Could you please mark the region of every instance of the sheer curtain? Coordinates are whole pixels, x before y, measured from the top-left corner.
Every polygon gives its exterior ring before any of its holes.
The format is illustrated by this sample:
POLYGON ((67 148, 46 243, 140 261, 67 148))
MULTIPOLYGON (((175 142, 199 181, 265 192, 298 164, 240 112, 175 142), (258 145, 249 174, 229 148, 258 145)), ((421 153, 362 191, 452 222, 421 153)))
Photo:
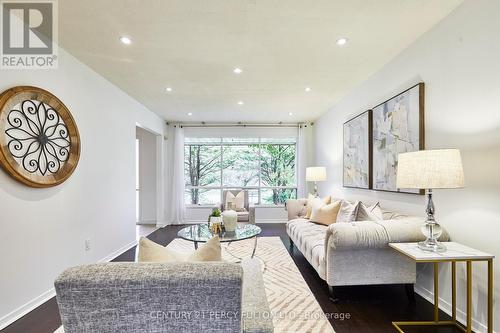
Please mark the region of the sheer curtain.
POLYGON ((185 223, 186 215, 186 209, 184 197, 185 188, 184 171, 184 130, 180 125, 174 126, 174 136, 172 160, 171 167, 172 169, 170 182, 171 186, 169 198, 169 202, 167 206, 169 208, 168 217, 168 222, 172 224, 181 224, 185 223))
POLYGON ((305 151, 307 148, 306 140, 305 125, 300 124, 298 128, 298 132, 296 148, 296 162, 297 184, 297 198, 303 198, 307 196, 306 189, 306 179, 305 177, 307 160, 306 156, 307 152, 305 151))

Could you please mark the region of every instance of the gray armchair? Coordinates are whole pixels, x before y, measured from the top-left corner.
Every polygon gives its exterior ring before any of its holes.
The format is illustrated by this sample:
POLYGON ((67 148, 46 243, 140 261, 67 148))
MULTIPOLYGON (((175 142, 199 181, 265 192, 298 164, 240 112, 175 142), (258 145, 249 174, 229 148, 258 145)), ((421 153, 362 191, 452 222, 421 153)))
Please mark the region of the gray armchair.
POLYGON ((224 211, 226 208, 226 197, 229 191, 236 196, 239 192, 244 191, 244 205, 245 211, 237 211, 238 218, 238 222, 245 222, 255 224, 255 206, 249 203, 249 196, 247 190, 223 190, 223 198, 221 206, 221 211, 224 211))
POLYGON ((195 263, 111 263, 87 265, 67 269, 55 281, 57 300, 65 333, 97 333, 132 332, 136 333, 159 332, 234 332, 269 333, 273 332, 272 319, 267 301, 259 261, 254 259, 244 261, 241 265, 219 262, 195 263))

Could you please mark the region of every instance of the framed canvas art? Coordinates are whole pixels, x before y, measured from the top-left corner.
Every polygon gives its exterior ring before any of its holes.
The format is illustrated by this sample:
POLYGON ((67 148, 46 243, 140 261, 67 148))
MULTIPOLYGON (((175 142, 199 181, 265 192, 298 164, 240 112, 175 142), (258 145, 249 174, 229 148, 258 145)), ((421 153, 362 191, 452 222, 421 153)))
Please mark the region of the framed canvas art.
POLYGON ((369 189, 371 188, 371 144, 372 112, 373 111, 369 110, 343 123, 343 186, 347 187, 369 189))
POLYGON ((396 180, 398 161, 398 155, 401 153, 410 152, 425 149, 424 134, 424 83, 419 83, 373 108, 372 153, 373 155, 372 186, 376 190, 420 194, 424 194, 424 190, 402 189, 397 189, 396 184, 396 180))

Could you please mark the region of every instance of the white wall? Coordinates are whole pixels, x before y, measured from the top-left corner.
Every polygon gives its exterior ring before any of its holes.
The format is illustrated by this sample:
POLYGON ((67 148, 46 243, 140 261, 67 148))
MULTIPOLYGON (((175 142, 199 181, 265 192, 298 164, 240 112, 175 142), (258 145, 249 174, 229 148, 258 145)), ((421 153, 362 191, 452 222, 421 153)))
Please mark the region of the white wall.
POLYGON ((0 328, 38 303, 51 296, 54 278, 67 267, 110 259, 135 243, 135 131, 137 122, 159 133, 164 133, 164 121, 140 104, 64 51, 59 50, 59 70, 0 70, 0 91, 18 85, 35 85, 50 91, 61 99, 73 114, 81 135, 81 156, 79 164, 71 178, 60 186, 47 189, 35 189, 24 186, 8 177, 5 172, 0 171, 0 230, 2 236, 0 243, 0 266, 2 270, 0 277, 0 328), (91 251, 85 252, 85 239, 91 239, 91 251))
POLYGON ((139 141, 139 185, 140 189, 139 193, 139 224, 156 224, 157 218, 157 185, 161 183, 157 181, 157 136, 151 132, 150 132, 139 127, 136 128, 136 137, 139 141))
MULTIPOLYGON (((458 148, 462 150, 467 187, 462 190, 443 190, 434 192, 438 219, 451 234, 453 240, 500 256, 500 243, 498 239, 500 232, 500 125, 500 19, 500 1, 468 0, 454 12, 352 92, 316 122, 316 145, 317 163, 328 166, 329 181, 322 185, 322 194, 328 193, 349 199, 358 199, 369 202, 381 201, 383 207, 424 215, 425 197, 419 196, 342 188, 342 124, 351 117, 362 112, 420 81, 426 83, 426 148, 458 148)), ((486 264, 474 264, 474 290, 473 313, 476 326, 486 323, 486 264)), ((432 291, 432 267, 422 266, 419 270, 417 287, 420 293, 428 297, 432 291)), ((440 290, 444 309, 448 309, 451 301, 450 288, 450 268, 442 266, 442 286, 440 290)), ((465 278, 464 267, 459 267, 459 300, 460 318, 465 310, 465 278)), ((497 267, 495 284, 500 286, 500 271, 497 267)), ((495 317, 500 319, 500 307, 495 308, 495 317)), ((495 298, 500 300, 500 290, 496 288, 495 298)), ((478 331, 485 331, 483 325, 478 331)))

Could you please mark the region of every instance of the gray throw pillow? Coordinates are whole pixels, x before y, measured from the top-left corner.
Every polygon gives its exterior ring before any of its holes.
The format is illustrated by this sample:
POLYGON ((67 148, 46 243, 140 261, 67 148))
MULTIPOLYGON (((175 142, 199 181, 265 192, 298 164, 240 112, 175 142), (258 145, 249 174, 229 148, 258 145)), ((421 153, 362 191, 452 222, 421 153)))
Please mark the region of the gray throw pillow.
POLYGON ((336 222, 351 222, 356 220, 358 208, 359 208, 360 203, 361 202, 357 201, 354 203, 348 202, 350 201, 343 200, 340 209, 338 213, 336 222))
POLYGON ((383 220, 383 215, 380 206, 379 202, 373 205, 368 207, 364 203, 360 202, 357 213, 356 220, 357 221, 378 221, 383 220))

